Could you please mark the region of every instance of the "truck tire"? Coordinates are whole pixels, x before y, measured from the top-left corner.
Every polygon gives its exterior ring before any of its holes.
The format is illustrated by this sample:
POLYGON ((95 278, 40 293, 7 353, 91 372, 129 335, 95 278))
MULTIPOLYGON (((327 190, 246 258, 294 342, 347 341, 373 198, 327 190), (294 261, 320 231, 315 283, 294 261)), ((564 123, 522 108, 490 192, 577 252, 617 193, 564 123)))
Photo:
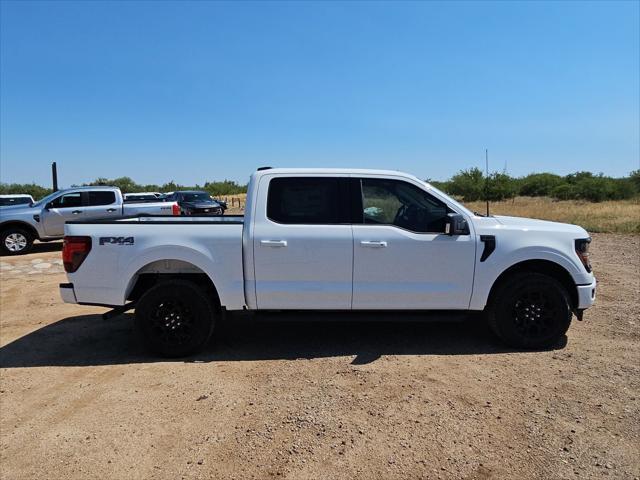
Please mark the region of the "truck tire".
POLYGON ((202 349, 211 337, 214 328, 215 310, 212 302, 201 288, 192 282, 180 280, 170 280, 158 283, 149 289, 140 299, 137 303, 135 311, 135 319, 136 327, 143 341, 150 350, 162 356, 169 357, 181 357, 196 353, 202 349))
POLYGON ((554 278, 540 273, 526 272, 515 274, 502 283, 493 294, 486 311, 489 325, 496 335, 504 342, 513 347, 529 349, 539 349, 554 346, 567 331, 570 325, 572 317, 572 311, 569 296, 564 286, 554 278))
POLYGON ((9 227, 0 232, 0 249, 4 255, 19 255, 28 253, 32 248, 34 239, 32 234, 25 229, 18 227, 9 227))

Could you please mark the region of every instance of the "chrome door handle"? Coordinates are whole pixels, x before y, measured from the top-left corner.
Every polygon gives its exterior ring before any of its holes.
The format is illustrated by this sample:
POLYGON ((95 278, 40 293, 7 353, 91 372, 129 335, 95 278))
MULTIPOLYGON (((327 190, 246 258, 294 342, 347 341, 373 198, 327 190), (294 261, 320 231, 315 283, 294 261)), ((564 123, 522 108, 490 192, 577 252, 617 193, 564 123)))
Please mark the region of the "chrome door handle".
POLYGON ((387 247, 387 242, 385 241, 360 241, 361 245, 365 247, 376 248, 382 248, 387 247))
POLYGON ((80 210, 75 210, 71 212, 72 214, 76 215, 82 213, 82 211, 80 210))
POLYGON ((286 247, 287 245, 287 241, 283 240, 262 240, 260 241, 261 245, 272 247, 286 247))
POLYGON ((114 208, 110 208, 106 210, 106 212, 111 213, 116 211, 116 209, 114 208))

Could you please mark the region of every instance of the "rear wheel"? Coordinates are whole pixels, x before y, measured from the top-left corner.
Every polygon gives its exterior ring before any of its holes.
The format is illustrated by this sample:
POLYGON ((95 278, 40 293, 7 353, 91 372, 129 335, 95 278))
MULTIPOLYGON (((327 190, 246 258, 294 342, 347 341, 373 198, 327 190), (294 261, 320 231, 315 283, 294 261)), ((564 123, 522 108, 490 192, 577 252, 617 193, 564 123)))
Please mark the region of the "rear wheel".
POLYGON ((0 248, 5 255, 17 255, 29 253, 33 245, 34 238, 27 230, 17 227, 11 227, 4 230, 0 235, 0 248))
POLYGON ((559 340, 567 331, 571 322, 572 314, 569 296, 565 288, 560 282, 553 278, 543 274, 530 272, 515 274, 499 286, 493 295, 487 310, 489 324, 496 335, 509 345, 520 348, 528 348, 532 349, 549 347, 557 344, 559 340))
POLYGON ((213 331, 215 316, 215 309, 210 299, 197 285, 191 282, 180 280, 171 280, 154 285, 141 297, 136 306, 135 315, 137 329, 148 348, 154 352, 167 357, 181 357, 195 353, 202 349, 210 338, 213 331))

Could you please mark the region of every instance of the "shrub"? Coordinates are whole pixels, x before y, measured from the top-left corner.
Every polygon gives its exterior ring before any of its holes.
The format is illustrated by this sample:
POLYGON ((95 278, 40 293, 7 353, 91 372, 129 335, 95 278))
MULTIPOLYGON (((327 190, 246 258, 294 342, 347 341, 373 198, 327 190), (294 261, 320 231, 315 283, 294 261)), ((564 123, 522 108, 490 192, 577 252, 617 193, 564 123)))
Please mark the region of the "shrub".
POLYGON ((575 186, 567 183, 563 183, 554 188, 551 193, 552 197, 559 200, 569 200, 577 198, 577 194, 575 186))
POLYGON ((631 198, 635 194, 635 190, 632 184, 626 179, 615 179, 610 177, 606 177, 602 174, 595 176, 587 172, 577 172, 579 173, 567 176, 567 182, 573 193, 573 198, 586 200, 594 202, 599 202, 609 200, 618 200, 631 198))
POLYGON ((83 185, 98 186, 116 186, 124 193, 130 193, 146 191, 168 192, 180 190, 204 190, 214 196, 237 194, 238 193, 246 193, 247 189, 247 185, 240 185, 233 181, 227 180, 219 182, 205 182, 204 187, 197 184, 194 186, 187 186, 178 184, 172 180, 162 185, 149 184, 143 185, 137 184, 134 180, 129 177, 120 177, 115 179, 99 178, 91 182, 83 185))
POLYGON ((589 177, 579 180, 574 186, 576 193, 576 198, 584 199, 595 202, 600 202, 611 198, 612 192, 611 184, 605 179, 594 177, 589 177))
POLYGON ((486 197, 487 198, 492 201, 497 201, 514 198, 517 192, 516 181, 508 175, 504 173, 494 173, 489 176, 488 189, 486 197))
POLYGON ((519 194, 525 196, 550 196, 555 188, 562 184, 563 180, 561 176, 549 173, 538 173, 536 174, 530 174, 519 180, 519 194))
POLYGON ((460 171, 458 174, 454 175, 448 183, 448 193, 462 197, 466 201, 476 201, 484 198, 485 183, 482 171, 477 168, 472 168, 472 169, 460 171))
POLYGON ((233 181, 224 179, 226 180, 219 182, 206 182, 204 185, 204 189, 212 195, 215 196, 226 195, 230 195, 240 193, 246 193, 247 189, 247 185, 240 185, 233 181))
POLYGON ((635 194, 640 194, 640 169, 633 171, 629 174, 628 180, 634 190, 635 194))
POLYGON ((28 194, 32 196, 35 201, 47 195, 53 191, 52 189, 40 186, 33 183, 31 184, 14 184, 0 183, 0 194, 28 194))

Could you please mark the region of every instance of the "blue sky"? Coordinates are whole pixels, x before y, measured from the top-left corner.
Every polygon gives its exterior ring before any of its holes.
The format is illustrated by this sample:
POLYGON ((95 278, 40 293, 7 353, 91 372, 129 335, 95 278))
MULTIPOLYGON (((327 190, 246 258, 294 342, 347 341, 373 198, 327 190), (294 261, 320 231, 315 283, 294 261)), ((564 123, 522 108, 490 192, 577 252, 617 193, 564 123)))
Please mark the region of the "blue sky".
POLYGON ((571 172, 584 169, 618 176, 640 167, 640 11, 639 2, 447 2, 289 2, 122 2, 4 1, 0 5, 0 181, 49 183, 49 162, 57 160, 61 184, 68 185, 102 177, 130 176, 142 183, 172 180, 188 184, 226 178, 244 182, 257 166, 344 166, 401 169, 425 178, 443 179, 464 168, 483 165, 484 147, 489 148, 492 168, 519 175, 535 171, 571 172))

